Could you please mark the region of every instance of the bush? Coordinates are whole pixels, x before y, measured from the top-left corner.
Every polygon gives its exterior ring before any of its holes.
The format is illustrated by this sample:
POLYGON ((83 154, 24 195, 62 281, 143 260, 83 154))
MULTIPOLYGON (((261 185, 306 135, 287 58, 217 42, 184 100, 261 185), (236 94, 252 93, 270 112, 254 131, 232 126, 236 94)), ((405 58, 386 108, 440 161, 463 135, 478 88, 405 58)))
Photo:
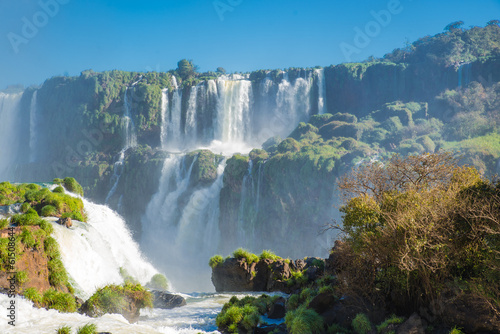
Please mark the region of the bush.
POLYGON ((306 307, 302 306, 295 310, 287 312, 285 319, 285 323, 290 334, 317 333, 322 333, 324 329, 323 326, 323 318, 317 314, 314 310, 305 308, 306 307))
POLYGON ((51 217, 56 216, 57 212, 57 210, 54 206, 50 205, 47 205, 43 207, 40 214, 44 217, 51 217))
POLYGON ((76 305, 74 297, 68 293, 59 292, 50 288, 49 290, 45 291, 43 295, 42 302, 44 306, 50 309, 55 309, 61 312, 70 313, 76 311, 76 305))
POLYGON ((257 327, 260 320, 260 314, 258 310, 255 306, 248 304, 241 307, 237 305, 232 305, 227 308, 222 310, 216 318, 216 323, 219 328, 227 328, 229 332, 238 333, 238 328, 239 326, 243 328, 248 332, 251 332, 253 328, 257 327))
POLYGON ((259 257, 261 261, 262 260, 268 259, 274 261, 281 260, 282 258, 274 254, 272 251, 268 250, 263 250, 259 257))
POLYGON ((78 328, 77 333, 78 334, 97 334, 97 325, 93 324, 87 324, 82 327, 78 328))
POLYGON ((211 257, 209 261, 209 265, 212 269, 223 263, 224 261, 223 257, 220 255, 216 255, 212 257, 211 257))
POLYGON ((367 316, 363 313, 358 313, 352 322, 352 326, 354 330, 357 334, 366 334, 370 333, 372 329, 372 325, 370 321, 367 316))
POLYGON ((150 279, 152 280, 148 283, 148 287, 159 290, 167 290, 169 284, 167 279, 164 275, 160 274, 156 274, 150 279))
POLYGON ((443 286, 453 287, 457 280, 464 281, 468 291, 472 291, 494 312, 498 312, 500 278, 495 274, 500 270, 497 259, 492 255, 500 250, 497 237, 500 218, 500 185, 482 178, 476 169, 465 166, 458 166, 456 160, 449 153, 436 153, 402 158, 396 155, 387 162, 365 166, 353 171, 341 181, 339 187, 350 200, 340 209, 343 214, 343 228, 347 235, 337 249, 339 287, 343 293, 368 295, 375 301, 389 299, 396 306, 410 313, 422 307, 426 307, 443 293, 443 286))
POLYGON ((71 332, 71 327, 67 326, 64 326, 57 329, 57 334, 70 334, 71 332))
POLYGON ((256 255, 242 248, 238 248, 237 250, 233 252, 233 257, 237 259, 245 259, 248 264, 251 264, 259 261, 259 257, 256 255))

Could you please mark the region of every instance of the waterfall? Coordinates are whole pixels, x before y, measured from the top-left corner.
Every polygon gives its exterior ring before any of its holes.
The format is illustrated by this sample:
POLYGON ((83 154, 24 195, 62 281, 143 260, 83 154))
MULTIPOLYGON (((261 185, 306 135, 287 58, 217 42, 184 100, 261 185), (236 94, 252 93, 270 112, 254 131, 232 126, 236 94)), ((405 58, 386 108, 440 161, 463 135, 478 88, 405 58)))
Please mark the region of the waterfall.
POLYGON ((458 88, 467 88, 471 81, 472 75, 472 63, 467 63, 460 65, 457 72, 458 76, 458 88))
POLYGON ((124 149, 125 151, 130 148, 137 146, 137 141, 134 122, 131 116, 131 108, 130 104, 128 100, 128 94, 127 94, 129 87, 126 87, 124 95, 124 116, 123 114, 125 133, 125 145, 124 149))
MULTIPOLYGON (((252 82, 248 75, 238 75, 222 76, 214 80, 209 80, 187 88, 178 86, 176 79, 172 77, 173 91, 162 90, 162 122, 161 138, 162 148, 172 153, 203 148, 230 156, 236 152, 247 154, 252 147, 258 147, 271 136, 278 135, 285 137, 302 121, 306 121, 316 107, 315 102, 324 111, 326 94, 320 89, 318 101, 312 97, 313 85, 317 81, 320 88, 324 86, 324 72, 307 70, 291 80, 287 71, 283 72, 281 80, 273 80, 269 72, 262 81, 252 82)), ((141 246, 157 267, 167 273, 172 280, 175 287, 183 290, 202 289, 212 289, 209 279, 208 260, 219 248, 219 200, 223 182, 224 160, 218 165, 216 181, 209 185, 193 184, 191 177, 194 161, 187 164, 186 154, 170 154, 165 159, 157 193, 151 199, 141 220, 142 227, 141 246), (189 280, 200 275, 207 278, 202 286, 201 279, 189 280)), ((243 186, 238 225, 238 238, 242 247, 247 243, 255 243, 256 224, 263 179, 262 163, 258 168, 257 177, 252 176, 253 162, 250 162, 243 186), (249 219, 242 219, 247 210, 250 214, 249 219), (251 222, 244 227, 243 222, 251 222)))
POLYGON ((0 176, 4 178, 8 170, 17 158, 21 156, 20 148, 20 136, 22 136, 22 130, 20 130, 21 122, 21 118, 19 117, 20 107, 20 103, 23 93, 9 94, 0 92, 0 176))
POLYGON ((326 113, 326 86, 325 73, 324 68, 320 68, 322 69, 316 69, 315 72, 317 75, 318 97, 318 114, 322 114, 326 113))
MULTIPOLYGON (((118 156, 118 160, 114 163, 113 168, 113 175, 111 178, 112 186, 105 199, 105 203, 108 204, 110 199, 115 193, 119 183, 119 181, 123 171, 123 167, 125 159, 125 154, 128 149, 137 146, 137 141, 134 122, 132 120, 130 111, 131 107, 127 97, 128 87, 127 87, 124 94, 124 112, 123 116, 125 133, 125 143, 123 148, 120 152, 118 156)), ((134 86, 138 81, 133 84, 134 86)))
POLYGON ((168 99, 168 89, 162 89, 161 110, 161 120, 162 124, 161 129, 160 140, 162 149, 165 149, 166 142, 167 136, 167 116, 169 100, 168 99))
POLYGON ((217 80, 217 87, 219 99, 217 101, 217 123, 215 139, 225 142, 241 142, 252 139, 248 137, 249 131, 248 127, 250 119, 250 102, 252 98, 252 91, 251 82, 247 80, 240 80, 236 81, 228 80, 224 77, 217 80))
POLYGON ((142 220, 142 229, 141 246, 158 268, 167 273, 175 288, 183 290, 190 289, 213 289, 210 283, 210 271, 207 265, 209 259, 217 249, 219 238, 218 222, 219 214, 219 194, 222 187, 222 177, 225 164, 225 160, 220 163, 217 170, 217 179, 208 187, 193 187, 190 182, 193 167, 196 159, 188 166, 183 154, 171 154, 165 159, 159 186, 159 190, 150 201, 142 220))
POLYGON ((36 150, 37 136, 37 132, 36 134, 37 128, 37 90, 35 90, 32 96, 30 108, 30 136, 29 143, 30 153, 29 162, 35 162, 36 160, 37 148, 36 150))
POLYGON ((281 135, 287 136, 297 125, 301 121, 305 121, 309 118, 311 109, 311 98, 312 78, 310 73, 306 79, 298 77, 293 84, 288 79, 288 73, 285 72, 282 82, 279 84, 276 99, 277 108, 276 113, 288 125, 285 128, 287 132, 281 135))
POLYGON ((80 298, 87 299, 99 288, 109 284, 122 284, 124 280, 120 272, 124 270, 142 284, 148 283, 157 270, 148 262, 142 256, 138 246, 133 240, 124 220, 115 212, 105 206, 95 204, 83 198, 85 210, 88 216, 88 223, 73 222, 73 227, 69 229, 61 225, 54 223, 54 236, 60 246, 62 261, 80 298))

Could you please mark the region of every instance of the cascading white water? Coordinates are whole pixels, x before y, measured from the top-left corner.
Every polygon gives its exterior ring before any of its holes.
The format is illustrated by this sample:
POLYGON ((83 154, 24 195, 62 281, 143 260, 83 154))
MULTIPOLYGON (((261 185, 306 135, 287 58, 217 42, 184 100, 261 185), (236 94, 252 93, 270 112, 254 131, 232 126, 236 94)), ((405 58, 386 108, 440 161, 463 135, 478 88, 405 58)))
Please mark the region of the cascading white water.
POLYGON ((230 81, 220 77, 217 81, 217 88, 219 98, 217 102, 217 122, 215 138, 223 142, 239 142, 250 141, 249 135, 250 111, 250 103, 252 96, 252 91, 251 82, 247 80, 230 81))
POLYGON ((3 179, 7 172, 7 170, 15 161, 20 153, 20 142, 19 138, 20 134, 20 118, 18 114, 20 111, 20 103, 23 93, 7 94, 0 92, 0 175, 3 179))
POLYGON ((79 297, 87 299, 99 288, 109 284, 122 284, 124 280, 120 272, 121 268, 142 284, 148 283, 154 274, 159 272, 142 256, 137 244, 133 240, 124 220, 115 212, 105 206, 95 204, 83 198, 84 206, 89 221, 85 223, 75 222, 73 227, 69 229, 58 224, 54 223, 54 236, 60 246, 62 261, 70 276, 79 297))
POLYGON ((322 69, 316 69, 315 72, 317 76, 318 96, 318 114, 322 114, 326 113, 326 87, 325 72, 324 68, 320 68, 322 69))
MULTIPOLYGON (((129 149, 137 146, 137 140, 134 123, 132 119, 130 110, 131 108, 130 104, 128 100, 128 87, 126 87, 124 95, 124 115, 123 115, 125 134, 125 143, 123 148, 120 152, 118 156, 118 160, 114 163, 113 170, 113 175, 111 181, 113 184, 105 199, 105 203, 108 204, 110 199, 115 193, 119 183, 119 181, 123 171, 123 167, 125 159, 125 152, 129 149)), ((138 81, 133 84, 134 86, 138 81)))
POLYGON ((286 133, 285 136, 291 132, 302 119, 310 117, 311 105, 311 99, 312 77, 309 75, 306 79, 298 77, 293 84, 288 79, 288 73, 285 72, 283 80, 279 85, 276 101, 277 107, 276 114, 282 119, 287 121, 286 133))
POLYGON ((168 97, 168 89, 164 88, 166 89, 162 89, 161 111, 161 125, 160 142, 162 149, 163 149, 167 148, 165 146, 167 138, 167 128, 166 130, 167 118, 168 106, 169 102, 168 97))
POLYGON ((30 138, 29 143, 30 153, 29 162, 33 162, 36 161, 37 147, 36 149, 37 137, 37 95, 38 91, 36 90, 35 90, 32 96, 30 108, 30 138))
POLYGON ((221 162, 217 170, 217 179, 208 187, 192 188, 190 183, 193 166, 196 161, 196 157, 188 167, 185 162, 185 155, 178 155, 170 154, 164 162, 158 193, 154 195, 147 208, 142 221, 142 231, 141 246, 159 268, 165 271, 173 282, 175 288, 183 291, 187 289, 212 290, 209 278, 209 271, 207 267, 208 260, 216 249, 219 241, 218 221, 219 213, 219 194, 222 187, 222 178, 225 162, 221 162))
POLYGON ((129 102, 127 93, 129 88, 127 87, 124 94, 124 114, 123 116, 125 132, 125 145, 124 149, 125 151, 129 148, 137 146, 137 139, 135 129, 135 125, 132 118, 131 113, 131 107, 129 102))

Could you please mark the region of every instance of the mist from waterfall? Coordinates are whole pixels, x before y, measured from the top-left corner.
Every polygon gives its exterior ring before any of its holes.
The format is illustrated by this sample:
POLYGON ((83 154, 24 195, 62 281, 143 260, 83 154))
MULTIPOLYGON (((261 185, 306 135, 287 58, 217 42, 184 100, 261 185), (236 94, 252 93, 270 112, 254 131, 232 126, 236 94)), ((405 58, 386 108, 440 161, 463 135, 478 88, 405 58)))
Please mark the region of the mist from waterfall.
POLYGON ((21 155, 20 148, 20 139, 21 133, 19 133, 21 117, 19 117, 20 109, 20 103, 23 93, 7 94, 0 91, 0 176, 4 179, 7 177, 9 169, 21 155))
MULTIPOLYGON (((215 153, 229 157, 236 152, 246 154, 253 148, 259 148, 264 141, 275 135, 287 137, 300 121, 307 121, 314 110, 325 110, 324 90, 319 86, 319 97, 314 97, 314 85, 324 85, 323 71, 305 71, 291 81, 287 72, 283 72, 281 80, 273 81, 268 74, 262 81, 254 82, 246 75, 222 76, 213 80, 208 80, 187 88, 179 86, 176 79, 172 77, 172 90, 163 89, 161 105, 161 147, 170 153, 165 159, 157 193, 152 198, 142 219, 141 247, 156 266, 166 273, 173 283, 174 287, 183 291, 202 290, 212 290, 208 260, 220 249, 221 235, 219 228, 219 204, 225 164, 225 159, 218 164, 216 181, 204 186, 192 184, 191 177, 194 160, 188 167, 185 152, 200 149, 208 149, 215 153)), ((245 192, 242 196, 242 207, 248 205, 247 201, 259 201, 260 183, 263 179, 260 170, 256 180, 251 179, 251 164, 244 182, 245 192)), ((239 238, 242 245, 252 244, 256 237, 254 228, 253 234, 241 226, 239 238)))

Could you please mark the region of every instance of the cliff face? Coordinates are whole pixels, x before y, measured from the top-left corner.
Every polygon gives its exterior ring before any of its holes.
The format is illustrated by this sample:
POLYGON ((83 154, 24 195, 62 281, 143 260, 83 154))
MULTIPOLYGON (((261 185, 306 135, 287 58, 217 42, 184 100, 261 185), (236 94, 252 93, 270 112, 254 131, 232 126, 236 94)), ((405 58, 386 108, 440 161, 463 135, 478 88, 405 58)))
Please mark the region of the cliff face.
MULTIPOLYGON (((488 173, 495 173, 500 153, 498 147, 486 142, 496 142, 497 102, 497 83, 500 79, 500 60, 496 46, 499 29, 489 26, 481 30, 482 38, 489 43, 487 55, 468 51, 458 55, 449 38, 467 39, 467 32, 454 32, 444 36, 427 39, 413 43, 417 51, 400 50, 376 61, 332 66, 324 68, 258 71, 242 75, 222 76, 206 73, 184 80, 174 71, 166 73, 142 73, 115 71, 100 73, 85 71, 78 77, 57 77, 47 80, 39 89, 27 88, 13 113, 17 116, 11 125, 14 136, 0 140, 1 145, 18 145, 19 149, 3 159, 10 168, 0 172, 0 177, 16 181, 49 181, 56 177, 73 176, 81 182, 88 197, 98 202, 107 204, 125 217, 137 236, 141 233, 143 216, 153 195, 158 193, 167 151, 186 152, 209 147, 214 141, 227 145, 241 143, 257 148, 272 136, 291 137, 281 142, 280 138, 266 144, 263 152, 254 151, 250 157, 237 155, 227 160, 219 202, 218 228, 228 244, 218 245, 226 252, 240 245, 260 248, 278 239, 296 242, 304 236, 314 241, 321 227, 336 217, 335 179, 357 164, 387 156, 391 153, 409 154, 440 149, 465 150, 468 161, 488 173)), ((190 189, 206 189, 214 183, 219 159, 207 169, 194 169, 190 189)), ((311 244, 289 256, 303 256, 302 251, 313 251, 317 245, 311 244)), ((475 51, 476 39, 468 42, 475 51)), ((184 206, 188 197, 178 200, 184 206)), ((201 162, 212 157, 201 155, 201 162)))

